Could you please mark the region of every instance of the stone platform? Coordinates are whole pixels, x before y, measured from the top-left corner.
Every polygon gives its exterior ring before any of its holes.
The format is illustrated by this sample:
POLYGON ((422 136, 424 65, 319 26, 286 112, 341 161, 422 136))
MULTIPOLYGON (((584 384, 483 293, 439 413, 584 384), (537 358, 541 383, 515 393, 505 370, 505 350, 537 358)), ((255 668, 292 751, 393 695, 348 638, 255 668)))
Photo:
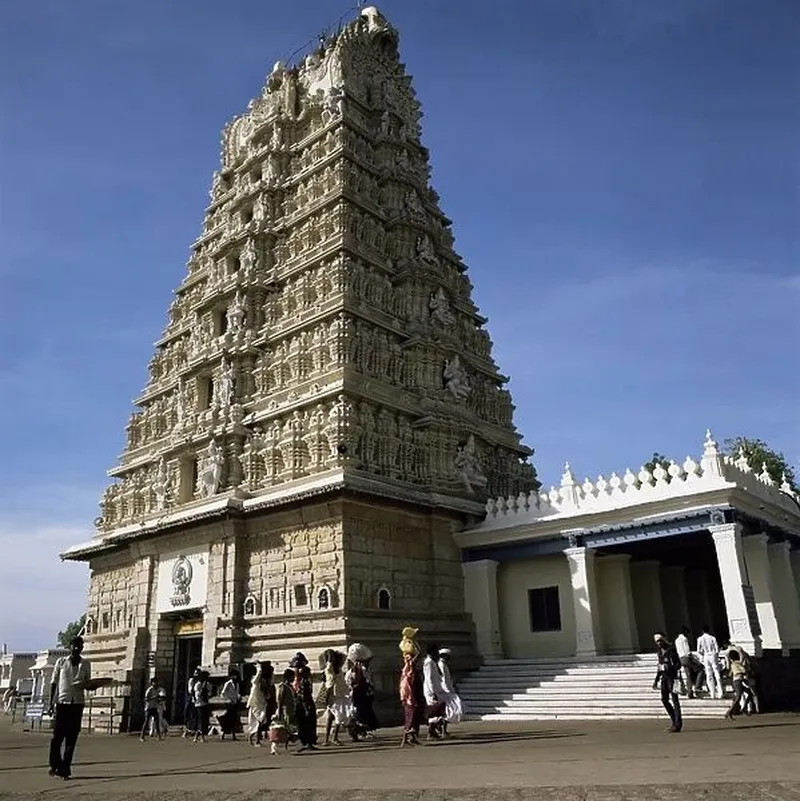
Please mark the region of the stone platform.
POLYGON ((541 724, 468 723, 453 728, 453 739, 400 750, 398 730, 380 731, 374 742, 321 749, 318 753, 269 755, 267 748, 255 749, 242 742, 216 741, 195 745, 174 735, 163 741, 140 742, 133 736, 84 735, 79 740, 73 778, 68 784, 49 777, 46 768, 48 735, 23 732, 0 718, 0 799, 113 799, 154 800, 279 798, 283 801, 321 801, 346 796, 349 801, 380 798, 389 801, 443 801, 450 798, 462 801, 538 800, 581 801, 716 799, 787 799, 800 800, 800 716, 765 716, 735 721, 693 721, 681 735, 667 735, 662 721, 557 722, 541 724))

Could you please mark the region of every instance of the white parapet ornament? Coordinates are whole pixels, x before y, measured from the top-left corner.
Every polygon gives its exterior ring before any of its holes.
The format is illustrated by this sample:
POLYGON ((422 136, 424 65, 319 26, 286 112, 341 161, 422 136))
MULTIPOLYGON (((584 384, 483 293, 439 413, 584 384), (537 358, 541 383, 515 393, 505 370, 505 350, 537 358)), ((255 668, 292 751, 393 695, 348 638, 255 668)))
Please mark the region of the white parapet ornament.
POLYGON ((515 497, 489 499, 486 504, 487 518, 478 528, 504 528, 529 522, 605 512, 616 509, 681 498, 717 490, 740 487, 796 515, 800 509, 797 497, 785 476, 779 486, 763 464, 758 473, 741 450, 735 459, 722 455, 711 431, 707 430, 703 445, 703 452, 699 461, 688 455, 682 464, 672 461, 667 469, 657 463, 652 470, 643 465, 637 472, 627 468, 622 476, 613 471, 607 480, 602 474, 594 481, 588 478, 579 484, 567 462, 559 486, 515 497))

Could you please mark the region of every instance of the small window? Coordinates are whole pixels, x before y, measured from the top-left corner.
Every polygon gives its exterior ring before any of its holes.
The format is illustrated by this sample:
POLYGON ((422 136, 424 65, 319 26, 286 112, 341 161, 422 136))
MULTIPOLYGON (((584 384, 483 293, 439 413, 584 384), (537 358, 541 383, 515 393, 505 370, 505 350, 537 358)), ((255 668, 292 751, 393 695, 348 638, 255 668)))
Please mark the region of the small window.
POLYGON ((179 495, 181 503, 187 503, 193 499, 198 478, 198 468, 197 459, 193 458, 186 458, 180 462, 180 484, 179 495))
POLYGON ((208 376, 203 376, 198 378, 197 383, 197 403, 199 411, 205 411, 211 407, 213 399, 213 379, 208 376))
POLYGON ((215 324, 216 336, 222 336, 228 331, 228 319, 227 310, 222 310, 216 314, 215 324))
POLYGON ((257 612, 257 607, 256 598, 252 596, 248 596, 244 602, 244 616, 255 616, 257 612))
POLYGON ((561 622, 558 586, 550 586, 528 590, 528 595, 530 626, 532 632, 561 631, 561 622))
POLYGON ((233 274, 239 271, 241 264, 240 259, 238 255, 233 255, 228 258, 227 262, 228 270, 229 274, 233 274))
POLYGON ((323 610, 329 609, 331 605, 330 600, 330 591, 326 588, 321 588, 317 595, 317 603, 318 609, 323 610))
POLYGON ((382 587, 378 592, 377 600, 378 602, 378 608, 381 610, 391 610, 391 596, 388 589, 382 587))
POLYGON ((308 600, 307 589, 305 585, 301 584, 294 586, 294 596, 295 606, 299 607, 308 605, 308 600))

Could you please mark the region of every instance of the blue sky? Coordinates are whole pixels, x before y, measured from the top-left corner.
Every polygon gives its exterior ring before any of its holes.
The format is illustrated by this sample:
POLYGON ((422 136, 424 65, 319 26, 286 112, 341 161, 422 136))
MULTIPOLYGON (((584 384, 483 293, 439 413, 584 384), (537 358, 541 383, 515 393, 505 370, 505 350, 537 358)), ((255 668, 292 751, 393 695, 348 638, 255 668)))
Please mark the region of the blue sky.
MULTIPOLYGON (((546 485, 557 481, 566 458, 581 476, 638 466, 656 449, 678 458, 698 452, 707 425, 721 438, 741 434, 764 438, 796 462, 800 458, 798 229, 800 160, 800 52, 796 46, 800 7, 794 0, 549 0, 485 3, 461 0, 389 1, 378 6, 401 31, 401 50, 424 108, 423 141, 432 151, 433 178, 466 263, 517 406, 516 419, 546 485)), ((222 126, 257 94, 274 61, 287 56, 347 10, 347 3, 180 0, 9 0, 0 11, 0 386, 0 487, 0 638, 14 648, 47 647, 62 624, 82 611, 88 573, 84 565, 59 565, 57 551, 90 535, 106 473, 122 449, 124 428, 193 240, 199 233, 222 126)))

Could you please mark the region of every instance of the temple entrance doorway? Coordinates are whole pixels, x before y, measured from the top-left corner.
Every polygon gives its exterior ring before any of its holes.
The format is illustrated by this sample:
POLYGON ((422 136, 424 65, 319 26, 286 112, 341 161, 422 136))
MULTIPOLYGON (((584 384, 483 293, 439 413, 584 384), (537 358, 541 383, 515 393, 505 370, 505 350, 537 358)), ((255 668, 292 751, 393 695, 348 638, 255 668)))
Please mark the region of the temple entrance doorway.
POLYGON ((703 625, 708 625, 721 644, 728 638, 728 623, 715 549, 711 535, 704 531, 623 543, 601 549, 602 554, 626 554, 630 560, 629 564, 636 631, 641 652, 653 650, 653 634, 660 631, 673 641, 683 626, 688 626, 692 633, 691 642, 698 636, 703 625))
POLYGON ((203 640, 202 629, 202 619, 196 621, 190 620, 177 622, 175 626, 175 645, 172 701, 173 705, 170 721, 177 724, 184 723, 188 681, 195 669, 201 665, 203 640))

